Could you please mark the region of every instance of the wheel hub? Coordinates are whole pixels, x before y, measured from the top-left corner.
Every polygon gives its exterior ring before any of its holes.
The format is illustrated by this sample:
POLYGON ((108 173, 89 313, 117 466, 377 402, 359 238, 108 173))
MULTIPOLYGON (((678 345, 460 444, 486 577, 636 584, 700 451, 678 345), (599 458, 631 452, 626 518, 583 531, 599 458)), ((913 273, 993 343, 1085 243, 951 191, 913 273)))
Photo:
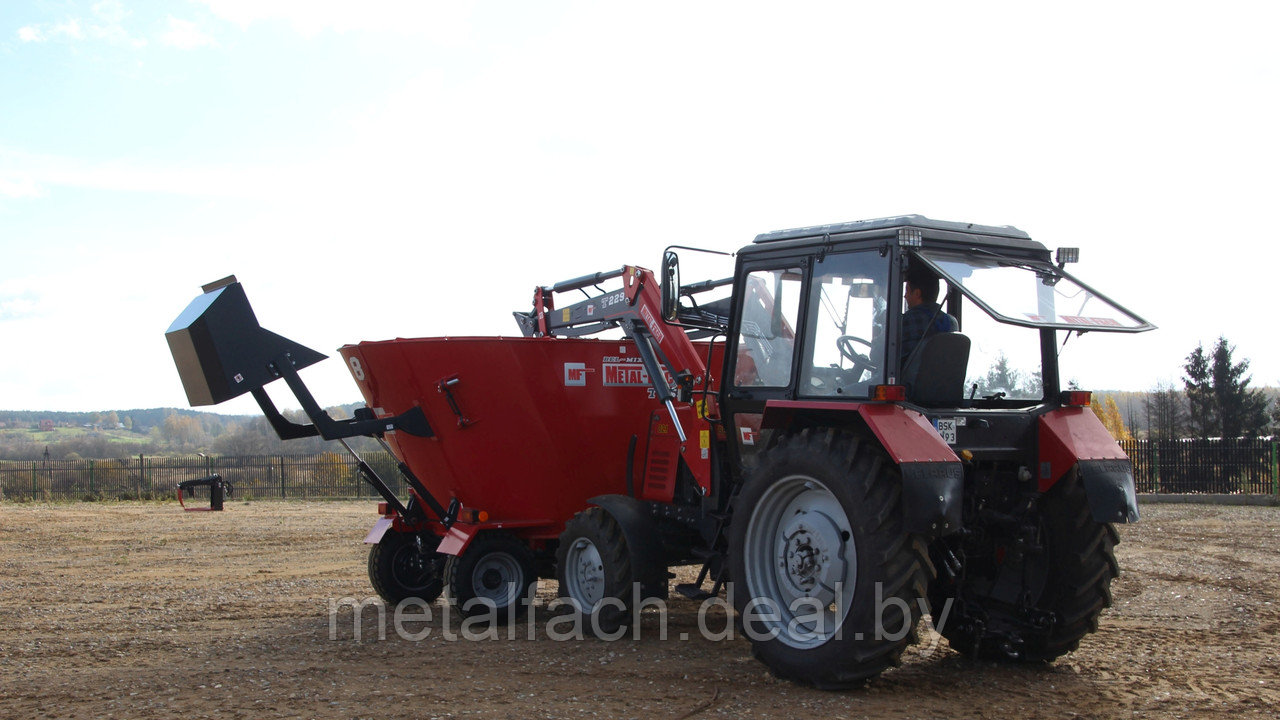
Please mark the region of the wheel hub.
POLYGON ((570 549, 566 561, 567 566, 566 580, 570 597, 575 598, 584 608, 590 608, 603 599, 605 578, 602 558, 596 546, 589 539, 579 538, 570 549))
POLYGON ((761 497, 749 520, 744 556, 746 576, 744 580, 751 598, 767 600, 770 610, 778 613, 775 620, 764 620, 785 644, 798 648, 816 647, 833 637, 847 613, 857 580, 857 551, 848 517, 840 503, 827 487, 810 476, 797 475, 781 479, 761 497))
POLYGON ((512 604, 518 597, 522 587, 520 581, 522 573, 518 561, 506 552, 492 552, 478 562, 472 573, 472 587, 475 597, 491 599, 499 608, 512 604))
POLYGON ((839 528, 831 518, 818 511, 801 511, 780 531, 782 551, 779 566, 784 572, 784 579, 797 596, 815 598, 824 605, 836 599, 837 589, 835 585, 846 576, 846 568, 841 549, 843 539, 839 528))

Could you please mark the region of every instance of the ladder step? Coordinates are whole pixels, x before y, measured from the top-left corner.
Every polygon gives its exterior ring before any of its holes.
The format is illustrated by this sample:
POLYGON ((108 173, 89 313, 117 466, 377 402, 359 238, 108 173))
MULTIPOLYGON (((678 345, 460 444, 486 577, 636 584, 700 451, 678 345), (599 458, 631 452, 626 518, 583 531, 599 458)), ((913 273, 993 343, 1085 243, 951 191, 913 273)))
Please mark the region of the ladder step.
POLYGON ((696 601, 701 601, 713 597, 712 594, 704 590, 699 586, 692 583, 682 583, 676 585, 675 589, 678 593, 687 598, 696 601))

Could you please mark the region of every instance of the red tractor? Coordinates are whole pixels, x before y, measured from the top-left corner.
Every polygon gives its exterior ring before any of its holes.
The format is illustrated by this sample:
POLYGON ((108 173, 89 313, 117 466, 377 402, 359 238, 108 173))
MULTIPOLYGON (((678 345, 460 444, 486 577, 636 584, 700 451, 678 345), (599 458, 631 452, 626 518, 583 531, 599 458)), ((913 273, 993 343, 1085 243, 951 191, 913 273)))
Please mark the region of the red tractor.
POLYGON ((317 405, 297 373, 323 356, 259 327, 235 278, 207 287, 166 333, 191 404, 213 404, 251 391, 281 437, 376 437, 398 460, 408 499, 361 461, 361 473, 386 501, 368 539, 370 581, 388 603, 449 593, 463 612, 522 612, 538 577, 556 577, 560 593, 604 632, 630 623, 639 600, 667 597, 670 567, 700 564, 699 581, 676 589, 697 599, 728 592, 756 655, 779 676, 825 688, 849 687, 895 663, 924 612, 962 654, 1001 659, 1046 662, 1074 649, 1110 601, 1117 524, 1138 520, 1130 462, 1089 408, 1090 393, 1060 386, 1059 360, 1066 339, 1088 332, 1142 332, 1153 326, 1063 271, 1072 249, 1051 252, 1019 230, 908 216, 768 233, 738 252, 732 277, 681 285, 677 253, 665 252, 660 277, 634 265, 535 289, 532 310, 514 314, 524 337, 401 339, 344 346, 340 351, 368 405, 354 420, 333 420, 317 405), (294 424, 280 414, 262 387, 279 377, 284 379, 313 423, 294 424))

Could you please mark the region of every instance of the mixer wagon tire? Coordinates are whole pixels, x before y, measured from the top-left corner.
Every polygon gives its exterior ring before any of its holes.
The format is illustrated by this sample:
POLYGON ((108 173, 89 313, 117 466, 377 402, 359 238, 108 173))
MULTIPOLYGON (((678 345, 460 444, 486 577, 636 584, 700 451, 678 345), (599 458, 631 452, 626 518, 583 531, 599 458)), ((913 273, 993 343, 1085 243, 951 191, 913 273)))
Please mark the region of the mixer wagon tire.
POLYGON ((533 552, 524 542, 509 534, 499 531, 487 531, 479 534, 461 555, 450 559, 445 570, 450 595, 463 615, 469 617, 491 614, 496 622, 501 623, 523 615, 528 609, 537 584, 533 552))
POLYGON ((729 529, 730 595, 754 655, 780 677, 825 689, 853 688, 898 662, 905 647, 913 641, 922 603, 934 573, 924 538, 904 529, 900 472, 875 440, 841 429, 807 429, 786 435, 762 454, 760 464, 750 473, 735 504, 729 529))
MULTIPOLYGON (((1097 630, 1099 617, 1112 601, 1110 584, 1120 574, 1114 549, 1120 538, 1113 525, 1095 521, 1079 474, 1072 471, 1043 496, 1040 503, 1040 532, 1044 553, 1031 559, 1018 573, 1028 578, 1025 589, 1030 608, 996 600, 988 594, 964 593, 968 602, 954 604, 942 627, 937 628, 955 650, 963 654, 987 660, 1030 662, 1048 662, 1076 649, 1085 635, 1097 630)), ((939 588, 930 603, 939 609, 957 593, 939 588)), ((984 585, 994 586, 995 578, 984 578, 984 585)))
POLYGON ((420 547, 416 541, 417 534, 391 531, 384 534, 380 542, 371 546, 368 558, 368 571, 371 584, 379 596, 390 606, 409 598, 418 598, 428 603, 437 599, 443 591, 443 571, 447 557, 436 552, 440 539, 436 536, 423 534, 420 547))
POLYGON ((560 597, 570 599, 573 607, 587 619, 583 627, 603 635, 611 634, 629 623, 635 578, 628 548, 620 525, 608 512, 598 507, 592 507, 578 513, 568 521, 559 539, 556 574, 560 597))

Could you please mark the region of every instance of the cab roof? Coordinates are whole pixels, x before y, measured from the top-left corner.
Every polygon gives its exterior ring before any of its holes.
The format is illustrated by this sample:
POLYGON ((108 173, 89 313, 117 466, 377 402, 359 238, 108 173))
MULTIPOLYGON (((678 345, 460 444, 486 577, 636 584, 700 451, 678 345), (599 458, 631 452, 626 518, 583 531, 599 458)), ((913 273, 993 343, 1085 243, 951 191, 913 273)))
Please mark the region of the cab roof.
POLYGON ((815 242, 824 243, 900 236, 903 229, 917 229, 922 239, 961 242, 973 242, 1015 249, 1048 252, 1045 246, 1031 239, 1027 233, 1012 226, 995 226, 933 219, 916 214, 775 231, 761 234, 754 239, 753 247, 743 248, 745 252, 772 250, 781 247, 806 245, 815 242))

